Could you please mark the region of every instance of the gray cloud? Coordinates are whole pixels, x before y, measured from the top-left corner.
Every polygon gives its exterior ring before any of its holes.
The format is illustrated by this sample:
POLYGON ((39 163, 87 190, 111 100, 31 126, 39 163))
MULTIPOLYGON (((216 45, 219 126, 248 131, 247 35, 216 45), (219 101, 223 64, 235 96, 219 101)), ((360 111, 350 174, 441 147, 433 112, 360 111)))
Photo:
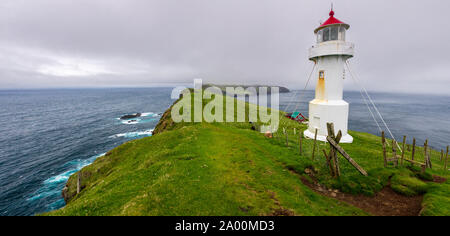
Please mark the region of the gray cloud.
MULTIPOLYGON (((269 0, 102 0, 1 0, 0 5, 0 88, 146 86, 191 82, 195 76, 214 83, 278 84, 295 88, 304 87, 311 64, 307 58, 307 49, 314 44, 313 30, 328 17, 330 1, 269 0)), ((356 43, 356 56, 350 62, 369 90, 407 92, 448 93, 450 78, 450 60, 446 54, 450 49, 450 34, 446 28, 450 2, 443 0, 417 1, 388 1, 334 0, 336 17, 351 25, 347 40, 356 43)), ((346 89, 356 89, 349 78, 346 82, 346 89)))

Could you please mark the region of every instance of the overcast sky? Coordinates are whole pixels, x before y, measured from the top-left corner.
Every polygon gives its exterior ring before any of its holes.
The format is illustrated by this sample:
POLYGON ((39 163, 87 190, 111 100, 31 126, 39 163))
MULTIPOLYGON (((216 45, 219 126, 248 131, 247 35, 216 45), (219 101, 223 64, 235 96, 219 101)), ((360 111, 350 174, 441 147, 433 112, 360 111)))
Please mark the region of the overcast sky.
MULTIPOLYGON (((0 0, 0 88, 95 87, 123 87, 158 86, 177 83, 191 83, 193 78, 202 78, 207 82, 226 84, 232 83, 281 85, 296 88, 303 87, 312 64, 307 57, 308 50, 315 42, 313 30, 328 17, 331 1, 326 0, 66 0, 0 0)), ((450 0, 333 0, 337 18, 351 25, 346 40, 356 43, 356 55, 351 61, 353 69, 359 76, 368 90, 444 94, 450 91, 450 37, 449 22, 450 0)), ((350 78, 346 80, 346 89, 355 89, 354 84, 350 78)))

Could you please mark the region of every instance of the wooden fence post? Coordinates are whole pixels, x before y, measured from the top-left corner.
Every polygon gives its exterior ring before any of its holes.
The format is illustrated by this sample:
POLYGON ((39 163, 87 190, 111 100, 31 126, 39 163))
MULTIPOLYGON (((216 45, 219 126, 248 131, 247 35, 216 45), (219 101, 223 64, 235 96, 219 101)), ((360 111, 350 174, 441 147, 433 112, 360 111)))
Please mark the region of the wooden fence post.
POLYGON ((299 136, 299 154, 302 155, 302 134, 300 131, 299 136))
POLYGON ((313 148, 312 155, 312 160, 314 160, 315 156, 316 145, 317 139, 318 129, 315 129, 315 134, 314 141, 313 146, 314 144, 313 148))
POLYGON ((432 155, 432 148, 429 148, 429 153, 428 158, 429 168, 432 169, 432 157, 431 159, 432 155))
MULTIPOLYGON (((329 155, 331 166, 332 164, 333 173, 333 177, 337 177, 337 170, 336 166, 337 166, 334 156, 335 149, 334 148, 330 143, 330 151, 328 157, 329 155)), ((330 137, 334 138, 334 125, 329 123, 327 123, 327 132, 330 137)))
POLYGON ((334 176, 334 173, 330 158, 327 154, 324 148, 323 151, 323 152, 327 162, 328 167, 330 168, 330 172, 331 176, 334 176))
MULTIPOLYGON (((339 158, 338 160, 337 155, 336 148, 334 153, 336 160, 337 165, 336 163, 338 173, 340 177, 341 174, 339 162, 339 158)), ((335 138, 336 143, 339 144, 342 137, 342 133, 340 129, 336 137, 335 138)), ((334 128, 333 129, 334 131, 334 128)))
POLYGON ((396 141, 394 140, 392 140, 392 151, 394 163, 395 167, 398 167, 397 150, 396 141))
POLYGON ((427 168, 429 167, 428 160, 428 152, 427 154, 428 147, 428 139, 427 139, 424 144, 424 161, 425 163, 427 168))
POLYGON ((413 142, 412 153, 411 160, 414 160, 415 150, 416 140, 417 139, 413 138, 413 142))
POLYGON ((383 130, 382 133, 382 143, 383 151, 384 165, 385 169, 387 166, 387 158, 386 147, 386 143, 385 134, 383 130))
POLYGON ((447 166, 448 158, 449 146, 447 146, 446 156, 444 166, 444 170, 447 171, 447 166))
POLYGON ((405 148, 406 140, 406 136, 404 136, 403 139, 402 153, 401 158, 401 165, 403 165, 405 150, 406 152, 405 148))
POLYGON ((286 141, 286 146, 289 147, 288 136, 287 130, 285 133, 286 141))
MULTIPOLYGON (((330 143, 330 153, 329 158, 332 160, 333 164, 335 177, 339 177, 341 174, 340 170, 339 161, 337 157, 337 152, 335 147, 330 143)), ((336 138, 334 128, 334 124, 332 123, 327 123, 328 137, 329 137, 334 140, 336 138)), ((339 140, 336 140, 337 143, 339 143, 341 137, 339 137, 339 140)))
POLYGON ((367 176, 368 176, 367 172, 352 159, 338 143, 329 136, 328 135, 327 140, 336 150, 338 152, 352 164, 362 175, 367 176))

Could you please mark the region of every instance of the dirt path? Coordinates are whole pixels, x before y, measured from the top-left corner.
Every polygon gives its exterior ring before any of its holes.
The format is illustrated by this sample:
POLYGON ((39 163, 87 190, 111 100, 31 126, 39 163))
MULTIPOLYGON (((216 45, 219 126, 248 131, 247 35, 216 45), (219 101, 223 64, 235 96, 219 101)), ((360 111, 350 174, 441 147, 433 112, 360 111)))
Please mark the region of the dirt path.
POLYGON ((337 190, 326 189, 322 186, 315 183, 311 183, 306 179, 302 177, 302 182, 307 186, 319 194, 348 203, 365 211, 375 216, 418 216, 422 208, 421 204, 423 200, 423 196, 407 197, 399 194, 393 191, 389 185, 372 197, 342 193, 337 190))

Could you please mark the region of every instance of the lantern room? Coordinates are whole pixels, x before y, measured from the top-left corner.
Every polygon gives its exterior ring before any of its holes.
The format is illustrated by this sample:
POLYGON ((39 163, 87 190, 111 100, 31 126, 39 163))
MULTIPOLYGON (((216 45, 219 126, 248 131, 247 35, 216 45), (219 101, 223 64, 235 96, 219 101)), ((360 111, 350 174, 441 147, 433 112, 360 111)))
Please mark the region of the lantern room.
POLYGON ((320 43, 330 41, 345 41, 345 38, 346 30, 348 30, 350 26, 334 17, 335 12, 332 9, 329 14, 330 18, 320 26, 314 31, 316 35, 317 39, 317 43, 320 43))

